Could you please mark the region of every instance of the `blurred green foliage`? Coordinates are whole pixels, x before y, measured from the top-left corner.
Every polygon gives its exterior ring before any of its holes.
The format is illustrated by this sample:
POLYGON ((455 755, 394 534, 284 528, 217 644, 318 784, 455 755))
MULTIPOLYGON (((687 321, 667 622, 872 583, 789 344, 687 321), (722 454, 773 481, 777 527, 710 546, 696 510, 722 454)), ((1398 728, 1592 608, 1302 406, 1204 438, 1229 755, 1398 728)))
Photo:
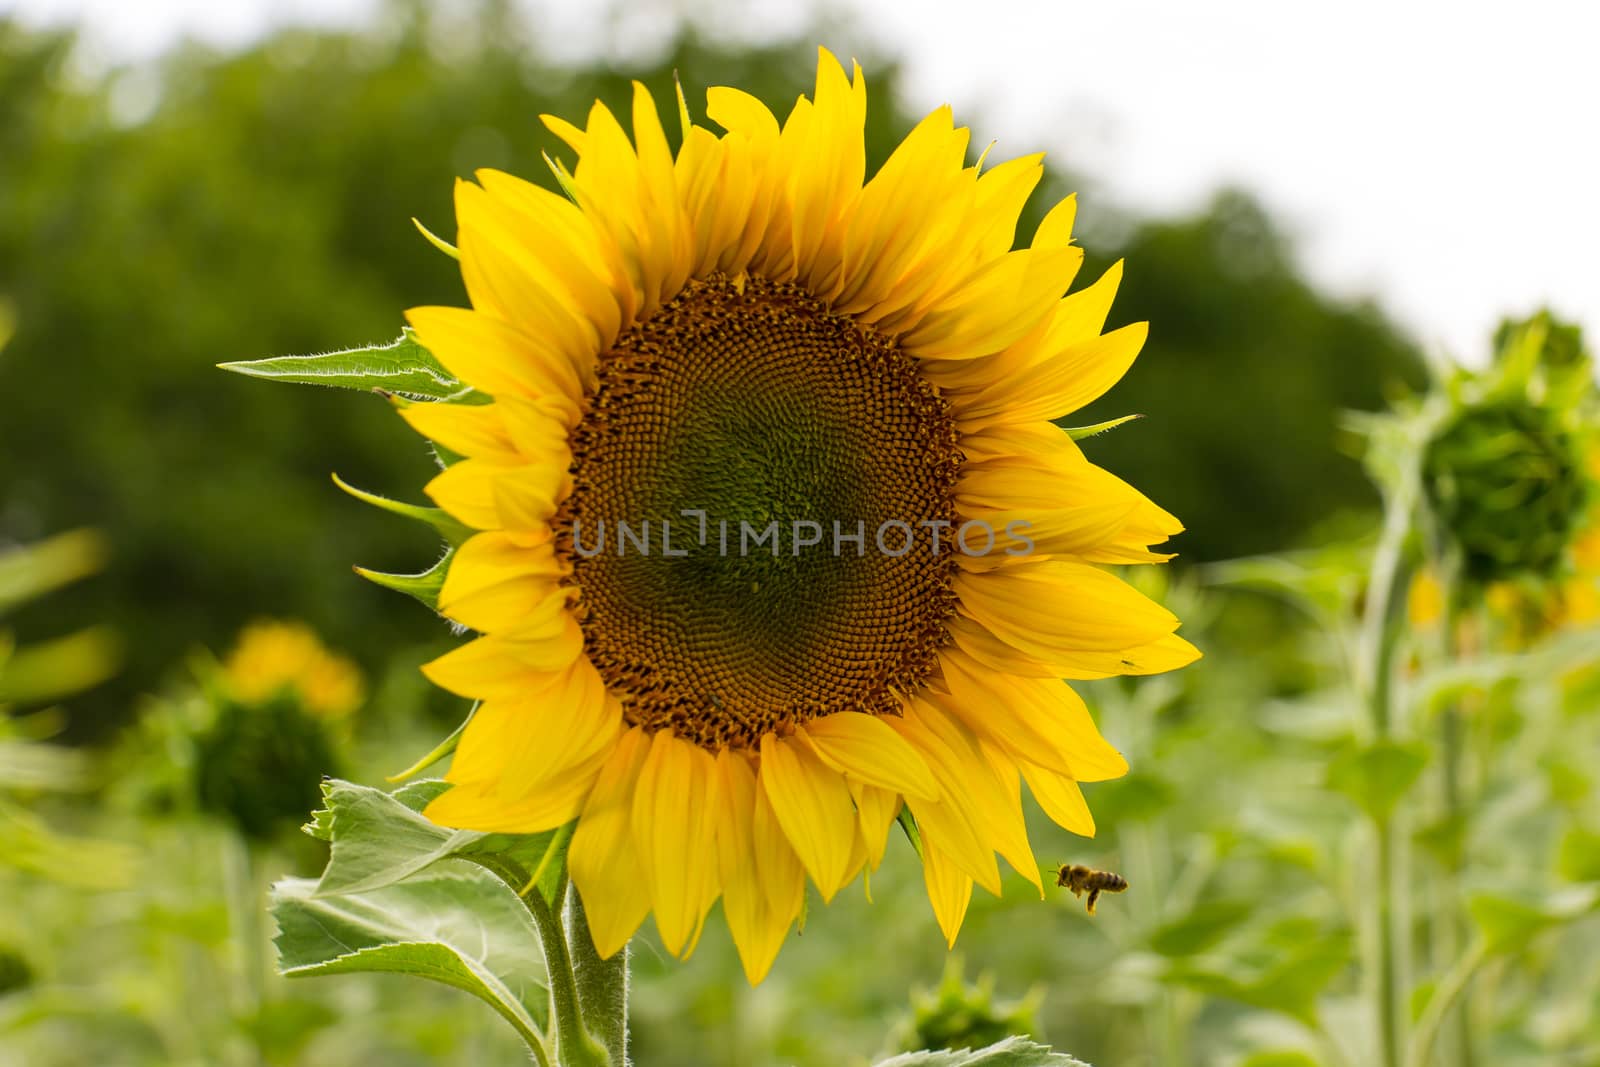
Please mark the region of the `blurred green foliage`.
MULTIPOLYGON (((811 81, 812 42, 740 47, 684 33, 639 62, 566 65, 544 59, 536 31, 493 2, 455 19, 399 3, 359 32, 287 31, 237 54, 186 46, 154 64, 103 72, 84 68, 69 36, 0 25, 0 330, 17 329, 1 360, 0 543, 91 523, 108 533, 111 570, 9 616, 32 649, 93 619, 128 637, 129 670, 78 707, 85 738, 118 723, 197 645, 213 645, 261 612, 306 617, 377 679, 368 710, 317 764, 374 784, 431 745, 463 709, 423 686, 415 665, 452 639, 426 611, 350 575, 351 563, 408 573, 432 561, 437 538, 344 498, 326 476, 413 500, 434 467, 425 447, 383 404, 326 391, 292 396, 216 372, 214 363, 391 340, 407 305, 463 301, 453 264, 418 239, 409 216, 451 235, 451 180, 491 165, 545 180, 540 151, 560 151, 536 114, 582 115, 595 96, 618 108, 637 75, 666 103, 674 67, 691 87, 737 83, 781 110, 811 81)), ((1401 917, 1412 954, 1408 1009, 1422 1020, 1463 952, 1479 952, 1484 972, 1465 992, 1478 1052, 1502 1067, 1594 1060, 1600 810, 1589 753, 1600 749, 1596 630, 1557 633, 1518 656, 1499 652, 1492 618, 1466 619, 1484 654, 1456 662, 1422 625, 1402 639, 1394 740, 1364 736, 1347 658, 1365 599, 1371 523, 1346 517, 1343 541, 1311 551, 1191 570, 1162 592, 1209 657, 1181 675, 1090 685, 1091 703, 1135 773, 1087 791, 1103 830, 1093 842, 1069 837, 1029 810, 1040 863, 1084 862, 1126 873, 1134 887, 1090 917, 1064 892, 1042 902, 1014 875, 1002 901, 979 894, 960 939, 965 958, 1006 992, 1040 989, 1016 1006, 952 979, 913 1002, 910 1043, 975 1041, 1026 1030, 1103 1067, 1338 1067, 1376 1062, 1370 1003, 1371 825, 1391 819, 1410 860, 1401 917), (1457 760, 1444 760, 1441 725, 1460 717, 1457 760), (1452 808, 1446 766, 1466 780, 1452 808)), ((269 975, 262 889, 270 876, 316 873, 326 859, 321 841, 254 840, 174 799, 197 768, 175 756, 173 708, 201 697, 169 686, 116 756, 117 784, 88 804, 15 779, 11 824, 71 850, 107 838, 139 843, 137 863, 119 851, 115 894, 88 879, 38 892, 38 870, 0 869, 0 928, 0 1063, 181 1065, 466 1064, 516 1061, 515 1034, 458 991, 350 974, 301 987, 269 975)), ((1330 299, 1302 278, 1286 233, 1248 193, 1225 191, 1194 216, 1101 227, 1084 278, 1124 255, 1129 265, 1113 321, 1151 320, 1151 340, 1127 381, 1072 422, 1148 415, 1084 448, 1185 519, 1184 557, 1204 561, 1286 549, 1339 513, 1377 503, 1358 465, 1336 447, 1341 409, 1381 407, 1391 388, 1422 383, 1417 354, 1373 306, 1330 299)), ((633 1052, 640 1064, 861 1064, 904 1043, 907 988, 934 986, 946 961, 911 850, 897 839, 870 889, 819 904, 767 983, 749 989, 718 917, 687 964, 665 957, 647 932, 634 946, 633 1052)), ((863 58, 872 87, 868 163, 879 161, 930 100, 906 103, 893 64, 863 58)), ((91 757, 50 747, 51 772, 91 783, 91 757)), ((1551 325, 1552 363, 1584 366, 1575 337, 1551 325)), ((1459 1035, 1443 1034, 1436 1064, 1465 1063, 1459 1035)), ((241 725, 235 748, 263 752, 241 725)))
MULTIPOLYGON (((541 111, 579 118, 597 96, 617 109, 637 76, 667 103, 676 69, 698 108, 703 85, 738 84, 784 112, 815 71, 811 41, 736 48, 683 32, 641 63, 567 66, 544 59, 537 31, 502 3, 476 4, 473 16, 431 14, 425 5, 393 3, 371 27, 353 32, 288 30, 235 55, 185 45, 157 63, 99 72, 74 59, 73 38, 0 20, 0 282, 19 310, 18 336, 0 361, 0 391, 13 399, 0 426, 0 538, 26 538, 89 521, 105 528, 115 548, 108 579, 29 613, 41 631, 90 616, 139 635, 122 678, 81 708, 80 737, 100 733, 183 652, 258 612, 306 617, 373 671, 394 647, 444 639, 432 619, 351 578, 352 563, 410 573, 435 549, 430 538, 340 498, 326 477, 334 468, 360 486, 415 500, 432 467, 424 446, 382 404, 356 405, 333 393, 285 398, 214 371, 214 363, 390 340, 408 305, 465 302, 454 264, 419 240, 411 216, 450 236, 452 181, 485 166, 549 181, 539 153, 563 148, 536 120, 541 111)), ((1116 317, 1152 321, 1152 340, 1127 381, 1092 411, 1101 419, 1138 410, 1150 418, 1090 443, 1091 452, 1188 522, 1185 558, 1216 558, 1282 546, 1333 510, 1372 503, 1355 466, 1332 448, 1336 410, 1377 405, 1386 379, 1414 377, 1416 357, 1371 308, 1345 306, 1315 293, 1298 274, 1286 238, 1249 198, 1229 193, 1196 217, 1135 225, 1118 247, 1092 249, 1099 266, 1122 254, 1130 261, 1116 317)), ((933 101, 905 102, 894 65, 862 54, 871 87, 868 164, 874 167, 933 101)), ((1111 204, 1085 204, 1084 215, 1111 213, 1111 204)))

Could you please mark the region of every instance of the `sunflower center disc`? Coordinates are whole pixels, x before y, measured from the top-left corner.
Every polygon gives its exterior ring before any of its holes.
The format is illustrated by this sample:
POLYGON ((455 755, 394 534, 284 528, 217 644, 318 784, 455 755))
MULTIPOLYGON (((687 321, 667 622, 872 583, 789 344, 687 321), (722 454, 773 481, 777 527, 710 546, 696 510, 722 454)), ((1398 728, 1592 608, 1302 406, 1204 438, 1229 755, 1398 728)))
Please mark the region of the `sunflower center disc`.
POLYGON ((741 286, 720 275, 691 285, 603 353, 584 419, 571 435, 573 490, 556 522, 559 547, 571 564, 587 655, 624 704, 627 721, 650 730, 666 729, 709 748, 756 745, 761 735, 837 711, 896 712, 894 693, 914 691, 930 672, 956 599, 949 587, 956 562, 948 526, 956 517, 952 493, 962 457, 947 405, 892 342, 831 311, 800 287, 750 277, 741 286))

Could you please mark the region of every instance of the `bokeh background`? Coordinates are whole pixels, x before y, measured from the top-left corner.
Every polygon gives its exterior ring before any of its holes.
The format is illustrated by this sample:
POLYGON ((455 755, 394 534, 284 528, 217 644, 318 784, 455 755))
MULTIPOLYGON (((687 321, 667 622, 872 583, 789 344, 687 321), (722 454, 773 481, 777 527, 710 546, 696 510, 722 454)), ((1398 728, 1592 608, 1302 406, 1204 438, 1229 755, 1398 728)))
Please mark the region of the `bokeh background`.
MULTIPOLYGON (((1176 31, 1145 5, 1114 26, 1075 27, 1067 5, 1034 8, 951 55, 963 32, 943 8, 791 10, 724 20, 664 4, 586 17, 495 1, 449 6, 395 0, 279 19, 173 5, 148 18, 97 6, 0 5, 0 316, 0 550, 88 527, 45 595, 0 597, 6 633, 50 648, 73 683, 10 690, 12 750, 49 741, 54 763, 14 787, 15 820, 48 817, 57 852, 42 852, 43 828, 0 837, 15 862, 0 882, 0 1065, 517 1062, 509 1032, 474 1001, 395 980, 334 979, 317 989, 260 974, 263 930, 239 927, 267 878, 318 868, 315 842, 234 831, 183 798, 181 743, 242 626, 261 616, 303 620, 365 676, 366 701, 339 723, 333 769, 375 784, 446 734, 464 710, 415 671, 455 639, 428 610, 352 575, 352 563, 406 573, 434 561, 433 537, 344 496, 328 477, 414 500, 434 461, 383 402, 326 391, 289 391, 217 372, 215 363, 387 340, 409 305, 465 302, 454 264, 421 241, 410 217, 450 234, 452 181, 489 166, 549 181, 540 154, 562 149, 536 118, 625 103, 631 78, 669 100, 674 70, 689 88, 737 84, 781 112, 811 81, 818 41, 862 62, 870 84, 869 169, 930 108, 952 96, 977 145, 998 137, 1000 157, 1046 148, 1051 166, 1022 232, 1060 195, 1079 189, 1089 277, 1127 259, 1112 324, 1149 320, 1152 338, 1128 379, 1075 421, 1146 416, 1085 449, 1186 521, 1166 591, 1209 658, 1181 676, 1094 687, 1103 729, 1134 758, 1135 774, 1089 792, 1105 830, 1093 843, 1036 824, 1041 861, 1103 861, 1136 885, 1089 922, 1071 898, 1038 901, 1013 877, 1005 901, 977 900, 958 948, 968 975, 993 979, 997 1033, 1031 1031, 1097 1065, 1365 1063, 1359 906, 1364 890, 1357 806, 1328 783, 1327 767, 1348 736, 1338 643, 1307 602, 1354 616, 1379 501, 1345 412, 1379 410, 1425 385, 1427 359, 1489 360, 1493 323, 1552 299, 1566 316, 1593 315, 1595 211, 1578 157, 1564 148, 1584 110, 1562 84, 1495 85, 1472 137, 1448 86, 1561 71, 1573 28, 1532 12, 1507 38, 1441 21, 1397 24, 1410 48, 1346 56, 1347 114, 1267 103, 1287 53, 1316 54, 1321 25, 1232 16, 1180 26, 1198 63, 1133 62, 1147 27, 1163 58, 1176 31), (1323 185, 1293 183, 1312 172, 1358 173, 1351 197, 1387 210, 1397 236, 1353 250, 1323 185), (1108 53, 1122 57, 1132 112, 1189 127, 1192 157, 1157 158, 1137 128, 1119 139, 1108 53), (1433 248, 1408 218, 1438 214, 1404 152, 1430 158, 1439 198, 1463 210, 1433 248), (1232 107, 1194 116, 1191 78, 1214 67, 1232 107), (1107 77, 1098 102, 1049 66, 1079 62, 1107 77), (1412 130, 1393 157, 1359 130, 1412 130), (1295 562, 1229 570, 1220 561, 1289 553, 1295 562), (1274 146, 1299 169, 1258 167, 1274 146)), ((856 890, 812 917, 761 988, 746 987, 725 936, 712 935, 687 965, 640 946, 633 1025, 641 1064, 861 1063, 910 1039, 914 989, 939 987, 946 957, 909 852, 891 853, 867 903, 856 890)), ((1571 835, 1591 823, 1586 761, 1570 755, 1595 732, 1577 718, 1589 696, 1524 663, 1479 695, 1509 705, 1483 745, 1523 738, 1515 768, 1481 767, 1484 789, 1523 790, 1466 854, 1545 812, 1524 865, 1593 877, 1571 835)), ((1554 958, 1547 944, 1477 1016, 1494 1063, 1600 1063, 1594 964, 1554 958)), ((983 994, 951 984, 919 1001, 923 1017, 984 1016, 983 994)), ((1419 960, 1418 988, 1449 960, 1419 960)))

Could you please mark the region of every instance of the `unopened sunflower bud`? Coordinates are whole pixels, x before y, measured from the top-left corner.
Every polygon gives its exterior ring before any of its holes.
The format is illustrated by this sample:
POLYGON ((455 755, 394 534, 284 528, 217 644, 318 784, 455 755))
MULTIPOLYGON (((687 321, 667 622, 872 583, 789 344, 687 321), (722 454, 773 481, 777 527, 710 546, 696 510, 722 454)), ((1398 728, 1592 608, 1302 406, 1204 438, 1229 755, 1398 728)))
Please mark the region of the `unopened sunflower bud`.
POLYGON ((1557 573, 1586 505, 1587 489, 1578 443, 1555 410, 1518 397, 1501 398, 1464 408, 1447 422, 1426 450, 1423 472, 1428 499, 1442 534, 1458 551, 1464 575, 1481 584, 1525 575, 1545 579, 1557 573))
POLYGON ((265 702, 251 705, 227 698, 219 702, 210 728, 196 738, 195 792, 202 807, 231 821, 248 838, 263 839, 304 820, 306 813, 318 805, 322 777, 338 773, 340 763, 330 725, 323 717, 311 713, 286 689, 265 702))

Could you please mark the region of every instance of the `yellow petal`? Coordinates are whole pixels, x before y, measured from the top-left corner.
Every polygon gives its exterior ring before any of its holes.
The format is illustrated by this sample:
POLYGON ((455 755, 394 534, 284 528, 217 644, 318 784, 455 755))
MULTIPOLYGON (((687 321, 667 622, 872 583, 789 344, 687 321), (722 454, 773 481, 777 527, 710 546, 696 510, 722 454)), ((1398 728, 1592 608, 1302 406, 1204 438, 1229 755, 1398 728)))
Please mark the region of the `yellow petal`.
POLYGON ((996 849, 1016 871, 1032 883, 1043 900, 1044 892, 1039 866, 1028 839, 1025 818, 1021 801, 1020 780, 1016 760, 998 748, 980 740, 980 747, 1000 784, 1005 803, 1006 818, 991 826, 991 838, 995 843, 996 849))
POLYGON ((547 522, 555 513, 558 499, 567 491, 569 481, 564 464, 553 462, 538 464, 500 465, 481 459, 466 459, 449 466, 425 486, 424 492, 450 515, 479 530, 514 529, 529 535, 539 531, 548 533, 547 522))
POLYGON ((936 847, 923 840, 923 867, 927 892, 936 918, 949 947, 953 948, 972 896, 973 880, 936 847))
POLYGON ((516 451, 495 404, 471 405, 435 402, 409 404, 398 409, 401 417, 420 434, 461 455, 495 458, 500 462, 514 462, 517 458, 516 451))
POLYGON ((901 797, 895 792, 848 778, 847 783, 856 806, 860 836, 867 852, 867 864, 875 871, 881 863, 887 843, 887 837, 901 809, 901 797))
POLYGON ((1147 644, 1177 629, 1178 619, 1110 573, 1091 566, 1060 560, 1029 560, 983 573, 957 573, 952 584, 960 599, 961 611, 1022 652, 1048 663, 1060 652, 1118 650, 1147 644))
POLYGON ((1071 778, 1022 761, 1018 766, 1040 808, 1057 824, 1070 831, 1086 837, 1093 837, 1095 833, 1094 821, 1077 783, 1071 778))
POLYGON ((625 732, 601 768, 581 814, 567 854, 568 869, 585 906, 592 939, 601 958, 608 958, 625 946, 650 909, 650 896, 639 873, 639 850, 632 839, 631 816, 636 781, 650 746, 649 736, 636 727, 625 732))
POLYGON ((979 624, 968 618, 957 616, 946 622, 946 628, 956 646, 978 663, 996 673, 1029 677, 1057 678, 1064 674, 1057 667, 1042 663, 999 639, 979 624))
POLYGON ((499 634, 476 638, 423 665, 422 672, 434 684, 459 695, 482 700, 510 699, 528 690, 538 675, 565 669, 582 654, 582 633, 570 613, 562 611, 552 636, 542 640, 514 640, 499 634))
POLYGON ((790 923, 801 915, 805 899, 805 868, 783 830, 764 787, 761 783, 762 772, 758 770, 758 781, 752 830, 753 834, 758 875, 767 896, 771 916, 790 923))
POLYGON ((867 783, 908 796, 931 800, 940 799, 939 787, 921 756, 879 717, 857 712, 840 712, 814 719, 795 733, 810 741, 823 761, 834 769, 867 783))
POLYGON ((942 851, 968 875, 994 893, 1000 893, 999 871, 992 849, 986 842, 986 832, 981 828, 982 810, 973 790, 983 795, 986 783, 972 774, 975 767, 981 766, 981 755, 969 733, 931 729, 930 722, 944 713, 919 702, 907 707, 903 716, 888 722, 923 755, 945 794, 941 802, 911 801, 907 804, 916 819, 924 838, 937 841, 942 851))
POLYGON ((476 534, 457 549, 439 594, 439 612, 481 632, 515 630, 522 636, 533 640, 558 637, 564 628, 561 617, 565 610, 566 592, 558 583, 565 569, 549 542, 534 548, 521 547, 503 533, 492 531, 476 534))
POLYGON ((1008 253, 981 271, 954 298, 934 308, 900 340, 910 354, 923 359, 968 359, 1001 350, 1031 330, 1050 310, 1067 286, 1083 255, 1079 248, 1039 250, 1026 249, 1008 253))
POLYGON ((842 774, 827 766, 807 744, 768 733, 761 738, 760 780, 781 828, 824 899, 829 901, 845 883, 856 819, 852 801, 842 774))
POLYGON ((1127 761, 1100 735, 1082 699, 1064 682, 1051 678, 1022 678, 986 671, 957 650, 947 650, 940 659, 949 693, 948 701, 935 691, 928 692, 928 700, 947 707, 976 732, 1015 756, 1084 781, 1096 781, 1119 777, 1127 772, 1127 761))
POLYGON ((714 807, 718 803, 713 760, 705 750, 664 730, 656 732, 639 775, 632 806, 633 837, 639 856, 639 868, 648 889, 664 947, 674 955, 683 953, 697 935, 719 889, 716 866, 710 859, 715 856, 714 807))
POLYGON ((621 328, 622 312, 613 284, 615 268, 603 254, 592 223, 567 199, 522 179, 491 169, 477 170, 474 175, 490 197, 508 209, 508 226, 514 218, 515 234, 537 267, 539 283, 554 291, 562 291, 595 327, 600 349, 610 345, 621 328))
POLYGON ((542 341, 493 316, 473 309, 445 307, 414 307, 405 313, 420 342, 447 368, 472 387, 495 396, 511 395, 543 399, 565 405, 570 412, 582 409, 583 389, 570 363, 542 341))
POLYGON ((441 826, 490 833, 533 834, 552 830, 571 822, 578 814, 594 783, 601 764, 596 760, 574 768, 548 782, 543 789, 520 800, 508 801, 489 787, 477 784, 456 785, 428 804, 423 814, 441 826))
POLYGON ((758 781, 746 758, 726 749, 716 756, 719 796, 716 833, 718 868, 723 890, 723 910, 748 981, 755 986, 766 976, 792 924, 792 916, 774 911, 758 868, 754 826, 758 781))

